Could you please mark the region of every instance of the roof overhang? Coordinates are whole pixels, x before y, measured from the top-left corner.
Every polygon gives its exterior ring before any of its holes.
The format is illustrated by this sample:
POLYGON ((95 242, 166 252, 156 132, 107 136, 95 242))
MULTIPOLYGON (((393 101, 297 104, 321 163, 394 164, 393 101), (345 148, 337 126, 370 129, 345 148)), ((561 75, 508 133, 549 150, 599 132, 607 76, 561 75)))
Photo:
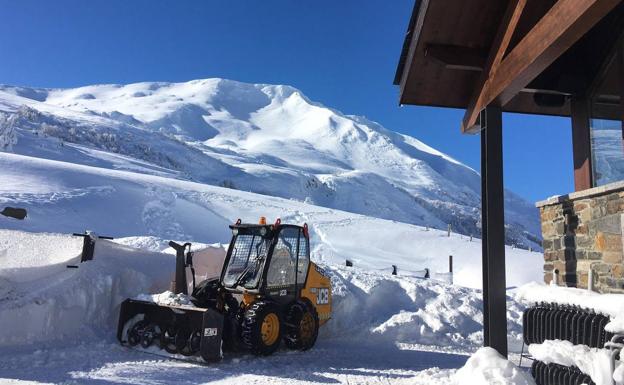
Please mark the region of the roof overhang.
MULTIPOLYGON (((624 5, 618 0, 416 0, 410 20, 394 82, 400 86, 400 104, 406 104, 467 109, 462 130, 469 133, 481 108, 491 103, 498 105, 506 112, 570 116, 570 96, 587 91, 617 41, 621 41, 624 30, 624 5)), ((612 93, 605 90, 605 101, 611 100, 614 107, 604 104, 603 117, 620 116, 619 97, 614 101, 612 93)))

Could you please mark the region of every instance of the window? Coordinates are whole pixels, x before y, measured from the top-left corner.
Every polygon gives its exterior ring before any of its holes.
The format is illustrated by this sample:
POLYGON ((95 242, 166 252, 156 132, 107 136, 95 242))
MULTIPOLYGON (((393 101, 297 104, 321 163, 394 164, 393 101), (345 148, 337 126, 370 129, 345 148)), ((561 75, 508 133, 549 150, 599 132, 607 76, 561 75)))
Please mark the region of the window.
POLYGON ((308 250, 309 246, 309 241, 302 233, 299 239, 299 255, 297 273, 297 283, 303 285, 306 279, 309 263, 309 254, 308 250))
POLYGON ((599 186, 618 181, 624 180, 624 156, 622 119, 624 106, 621 96, 622 73, 622 54, 621 49, 611 60, 605 71, 598 74, 596 80, 596 86, 591 92, 591 108, 590 125, 593 186, 599 186))
POLYGON ((251 234, 239 234, 236 237, 228 266, 224 278, 224 285, 231 286, 237 283, 247 288, 255 288, 261 275, 266 257, 270 240, 259 235, 251 234))
POLYGON ((273 288, 291 285, 295 284, 295 266, 297 257, 297 253, 299 234, 299 229, 295 228, 288 227, 281 229, 277 243, 274 249, 269 269, 267 273, 267 287, 273 288))
POLYGON ((624 152, 623 141, 622 122, 618 120, 598 119, 591 119, 590 123, 591 133, 592 160, 593 170, 594 185, 599 186, 614 182, 619 181, 624 179, 624 152))

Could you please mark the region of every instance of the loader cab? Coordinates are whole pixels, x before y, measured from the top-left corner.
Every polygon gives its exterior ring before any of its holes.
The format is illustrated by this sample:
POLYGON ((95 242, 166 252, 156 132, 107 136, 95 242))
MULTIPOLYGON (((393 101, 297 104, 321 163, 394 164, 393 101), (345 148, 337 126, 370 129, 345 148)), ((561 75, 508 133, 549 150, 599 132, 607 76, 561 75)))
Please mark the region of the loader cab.
POLYGON ((278 303, 288 303, 298 298, 307 278, 310 262, 309 240, 307 226, 283 225, 278 220, 274 225, 258 224, 243 224, 239 222, 230 226, 232 230, 232 238, 225 261, 221 279, 224 288, 230 292, 256 294, 269 298, 278 303))

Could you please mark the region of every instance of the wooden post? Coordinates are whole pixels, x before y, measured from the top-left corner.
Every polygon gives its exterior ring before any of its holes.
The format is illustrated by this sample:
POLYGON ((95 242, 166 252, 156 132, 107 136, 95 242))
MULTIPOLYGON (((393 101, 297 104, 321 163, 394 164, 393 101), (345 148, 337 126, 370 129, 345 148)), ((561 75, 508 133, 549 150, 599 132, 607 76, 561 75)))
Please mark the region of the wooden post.
POLYGON ((453 284, 453 256, 451 255, 449 255, 449 283, 452 284, 453 284))
POLYGON ((492 347, 505 357, 507 357, 506 290, 505 259, 504 195, 503 185, 502 122, 502 111, 500 107, 488 106, 482 112, 480 116, 481 136, 482 208, 482 244, 484 321, 484 345, 492 347))
POLYGON ((591 149, 590 126, 590 106, 588 98, 581 96, 573 96, 571 100, 572 141, 573 148, 574 174, 575 191, 579 191, 588 189, 592 187, 592 172, 591 149))

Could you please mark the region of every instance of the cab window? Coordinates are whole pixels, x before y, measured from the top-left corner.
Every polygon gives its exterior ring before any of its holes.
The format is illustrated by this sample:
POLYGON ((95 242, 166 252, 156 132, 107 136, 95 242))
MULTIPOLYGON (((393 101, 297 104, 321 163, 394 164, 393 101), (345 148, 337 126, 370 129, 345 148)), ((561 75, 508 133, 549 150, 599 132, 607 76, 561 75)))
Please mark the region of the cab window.
POLYGON ((272 288, 293 285, 295 282, 295 266, 297 258, 299 237, 299 229, 287 227, 281 230, 276 244, 273 253, 267 275, 267 287, 272 288))
POLYGON ((299 247, 298 254, 299 254, 297 270, 297 284, 302 285, 305 283, 307 275, 309 263, 309 240, 302 233, 299 239, 299 247))

